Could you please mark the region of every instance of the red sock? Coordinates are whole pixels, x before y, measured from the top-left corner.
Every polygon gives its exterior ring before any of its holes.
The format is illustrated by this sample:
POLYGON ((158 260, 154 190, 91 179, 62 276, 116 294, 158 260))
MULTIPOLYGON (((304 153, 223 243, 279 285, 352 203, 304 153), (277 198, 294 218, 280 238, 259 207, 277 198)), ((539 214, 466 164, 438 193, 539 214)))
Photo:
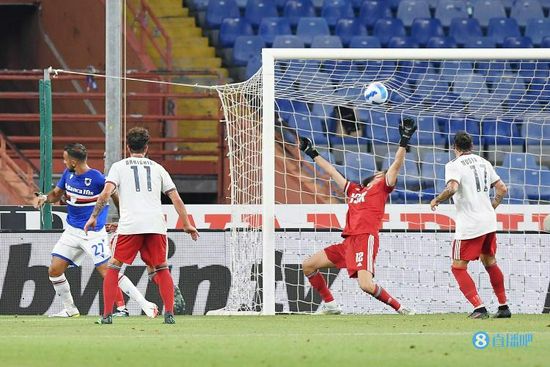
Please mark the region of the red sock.
POLYGON ((318 271, 311 274, 306 275, 311 285, 321 296, 324 302, 330 302, 334 300, 334 298, 328 287, 326 282, 324 278, 320 272, 318 271))
POLYGON ((401 306, 398 300, 394 298, 383 288, 378 285, 376 285, 375 292, 373 295, 373 297, 382 302, 392 307, 396 312, 401 306))
POLYGON ((114 304, 117 296, 118 282, 118 277, 119 269, 108 268, 103 282, 104 303, 104 307, 103 316, 105 317, 112 314, 114 304))
POLYGON ((474 281, 468 273, 466 268, 459 268, 452 266, 451 269, 454 276, 459 286, 459 288, 464 295, 473 306, 475 309, 482 305, 482 301, 478 294, 474 281))
POLYGON ((503 274, 498 265, 495 263, 485 268, 489 275, 491 284, 500 305, 505 305, 507 300, 506 296, 504 282, 504 278, 503 274))
POLYGON ((159 288, 160 294, 164 304, 165 312, 172 313, 173 315, 174 309, 174 284, 170 273, 168 269, 157 270, 156 276, 159 288))
POLYGON ((120 288, 117 288, 116 296, 116 300, 115 303, 117 307, 121 307, 125 306, 125 301, 123 295, 123 294, 120 288))

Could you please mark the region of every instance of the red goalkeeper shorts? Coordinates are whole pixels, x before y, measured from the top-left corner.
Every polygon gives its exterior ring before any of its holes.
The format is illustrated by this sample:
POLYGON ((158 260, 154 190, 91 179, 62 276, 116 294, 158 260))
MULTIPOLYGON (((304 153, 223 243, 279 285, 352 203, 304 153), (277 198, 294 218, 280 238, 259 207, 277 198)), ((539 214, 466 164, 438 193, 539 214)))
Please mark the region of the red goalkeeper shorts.
POLYGON ((343 243, 331 245, 324 249, 327 256, 330 261, 335 264, 337 268, 346 268, 350 278, 357 278, 357 272, 360 270, 366 270, 374 275, 375 271, 375 262, 379 246, 379 240, 377 235, 365 234, 350 236, 345 238, 343 243))
POLYGON ((492 232, 472 239, 462 240, 453 240, 452 245, 452 260, 462 260, 471 261, 479 259, 480 254, 483 254, 491 256, 495 256, 497 244, 496 241, 496 232, 492 232))
POLYGON ((113 257, 117 260, 127 264, 132 264, 138 252, 139 252, 143 262, 150 266, 157 266, 167 261, 167 236, 163 234, 149 234, 136 234, 128 235, 118 234, 113 241, 113 245, 114 249, 113 253, 113 257))

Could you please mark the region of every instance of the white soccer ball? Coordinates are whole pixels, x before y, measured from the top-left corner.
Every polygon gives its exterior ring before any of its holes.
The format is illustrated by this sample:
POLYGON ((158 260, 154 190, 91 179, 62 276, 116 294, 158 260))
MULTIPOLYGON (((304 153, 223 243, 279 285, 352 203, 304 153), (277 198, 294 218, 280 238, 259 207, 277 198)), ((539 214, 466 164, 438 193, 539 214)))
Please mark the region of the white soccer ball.
POLYGON ((547 215, 543 221, 543 230, 546 232, 550 233, 550 215, 547 215))
POLYGON ((386 87, 383 83, 379 82, 373 82, 366 86, 363 93, 365 100, 368 104, 374 104, 372 103, 378 104, 386 102, 388 98, 388 91, 386 87))

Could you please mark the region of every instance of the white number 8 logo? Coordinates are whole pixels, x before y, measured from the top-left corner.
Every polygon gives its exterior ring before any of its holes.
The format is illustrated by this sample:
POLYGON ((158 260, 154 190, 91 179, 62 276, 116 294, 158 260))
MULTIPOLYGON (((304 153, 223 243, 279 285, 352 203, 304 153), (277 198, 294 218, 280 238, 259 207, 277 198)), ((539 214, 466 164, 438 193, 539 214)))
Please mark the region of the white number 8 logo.
POLYGON ((482 349, 486 348, 489 344, 489 337, 488 333, 484 332, 478 332, 473 335, 473 339, 472 340, 473 344, 476 349, 482 349))

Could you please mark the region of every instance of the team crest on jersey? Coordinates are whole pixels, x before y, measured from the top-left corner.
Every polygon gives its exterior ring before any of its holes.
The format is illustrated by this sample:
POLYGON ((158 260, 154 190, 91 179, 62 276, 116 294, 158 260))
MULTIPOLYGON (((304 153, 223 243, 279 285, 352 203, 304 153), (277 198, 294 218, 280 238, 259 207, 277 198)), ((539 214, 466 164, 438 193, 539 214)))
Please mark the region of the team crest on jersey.
POLYGON ((84 182, 86 186, 90 186, 92 181, 92 179, 90 178, 86 178, 85 177, 84 182))

